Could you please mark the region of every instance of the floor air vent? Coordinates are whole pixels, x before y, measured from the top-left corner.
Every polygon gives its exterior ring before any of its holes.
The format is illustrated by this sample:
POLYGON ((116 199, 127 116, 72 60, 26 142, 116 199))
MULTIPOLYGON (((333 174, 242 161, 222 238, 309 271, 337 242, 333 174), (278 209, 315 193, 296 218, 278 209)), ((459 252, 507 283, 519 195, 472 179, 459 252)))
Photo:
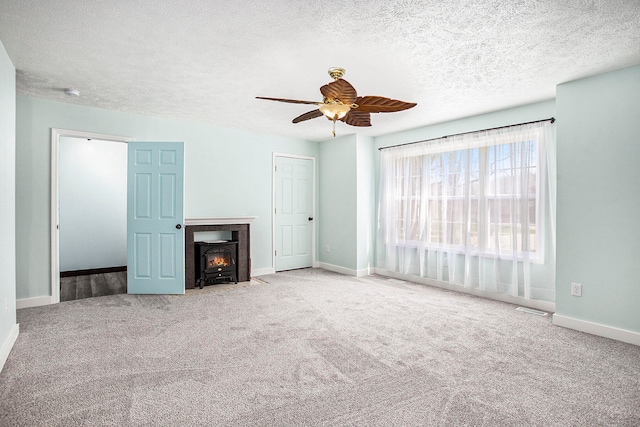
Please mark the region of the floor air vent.
POLYGON ((540 316, 545 316, 549 313, 542 311, 524 307, 517 307, 516 310, 540 316))

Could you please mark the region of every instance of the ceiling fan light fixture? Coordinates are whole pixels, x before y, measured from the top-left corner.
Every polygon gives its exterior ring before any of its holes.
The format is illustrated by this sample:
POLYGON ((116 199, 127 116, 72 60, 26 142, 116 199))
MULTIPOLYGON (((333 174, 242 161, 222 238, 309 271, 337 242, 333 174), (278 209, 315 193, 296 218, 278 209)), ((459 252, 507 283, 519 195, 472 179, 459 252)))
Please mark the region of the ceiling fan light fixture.
POLYGON ((333 120, 338 120, 344 118, 351 108, 351 105, 348 105, 340 103, 329 103, 320 105, 319 109, 328 119, 333 120))

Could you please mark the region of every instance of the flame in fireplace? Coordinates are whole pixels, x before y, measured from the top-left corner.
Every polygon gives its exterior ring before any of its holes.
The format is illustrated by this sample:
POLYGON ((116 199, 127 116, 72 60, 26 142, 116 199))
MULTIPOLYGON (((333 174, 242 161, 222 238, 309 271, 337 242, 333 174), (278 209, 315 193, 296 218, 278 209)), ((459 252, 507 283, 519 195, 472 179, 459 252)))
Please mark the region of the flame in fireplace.
POLYGON ((226 267, 230 265, 228 258, 228 256, 214 256, 214 257, 208 259, 208 267, 226 267))

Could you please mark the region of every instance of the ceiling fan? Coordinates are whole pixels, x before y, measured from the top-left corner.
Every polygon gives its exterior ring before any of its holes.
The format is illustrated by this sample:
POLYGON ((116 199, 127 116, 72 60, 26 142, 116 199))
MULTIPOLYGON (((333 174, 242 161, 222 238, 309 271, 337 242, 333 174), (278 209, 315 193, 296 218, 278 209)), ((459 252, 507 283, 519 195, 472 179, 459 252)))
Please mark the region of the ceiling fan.
POLYGON ((323 96, 323 102, 286 99, 281 98, 255 97, 261 99, 290 103, 317 105, 319 108, 303 114, 293 119, 293 124, 319 117, 324 116, 333 122, 333 136, 336 137, 335 124, 338 119, 349 125, 363 127, 371 126, 370 114, 402 111, 414 107, 417 103, 410 103, 379 96, 358 96, 354 87, 344 79, 345 69, 334 67, 327 71, 334 81, 320 87, 320 91, 323 96))

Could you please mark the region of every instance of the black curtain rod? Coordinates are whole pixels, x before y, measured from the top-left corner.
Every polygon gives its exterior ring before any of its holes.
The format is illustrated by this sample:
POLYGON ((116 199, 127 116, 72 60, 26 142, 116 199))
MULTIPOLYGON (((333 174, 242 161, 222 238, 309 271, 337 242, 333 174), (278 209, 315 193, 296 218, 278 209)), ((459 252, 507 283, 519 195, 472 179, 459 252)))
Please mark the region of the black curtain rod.
POLYGON ((530 124, 538 123, 542 122, 549 121, 554 124, 556 118, 552 117, 547 119, 515 124, 497 127, 481 130, 465 132, 434 138, 423 140, 406 143, 390 146, 385 147, 381 147, 377 150, 381 151, 385 149, 392 148, 409 145, 426 142, 462 135, 481 132, 494 130, 511 127, 530 124))

